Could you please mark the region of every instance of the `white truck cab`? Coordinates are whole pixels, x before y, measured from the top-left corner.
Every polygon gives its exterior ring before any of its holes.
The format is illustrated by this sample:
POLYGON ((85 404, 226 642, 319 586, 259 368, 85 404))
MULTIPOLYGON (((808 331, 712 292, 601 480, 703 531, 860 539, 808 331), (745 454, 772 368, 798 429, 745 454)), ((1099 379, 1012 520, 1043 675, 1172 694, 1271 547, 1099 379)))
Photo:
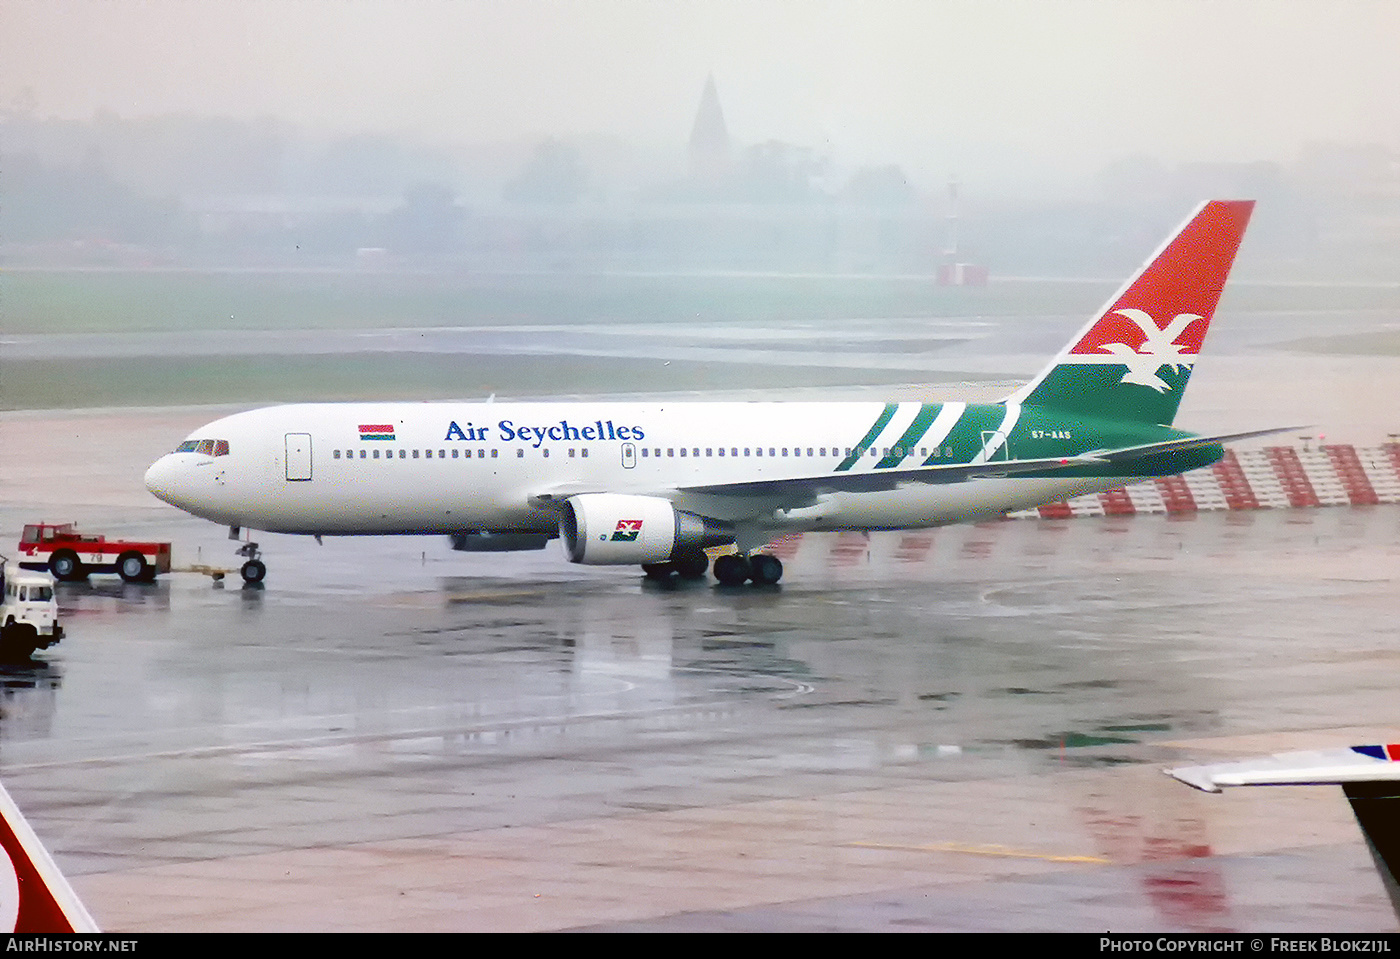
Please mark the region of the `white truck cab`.
POLYGON ((50 573, 24 569, 13 563, 0 565, 0 630, 0 657, 11 660, 28 658, 36 649, 45 649, 62 639, 62 628, 59 623, 54 578, 50 573))

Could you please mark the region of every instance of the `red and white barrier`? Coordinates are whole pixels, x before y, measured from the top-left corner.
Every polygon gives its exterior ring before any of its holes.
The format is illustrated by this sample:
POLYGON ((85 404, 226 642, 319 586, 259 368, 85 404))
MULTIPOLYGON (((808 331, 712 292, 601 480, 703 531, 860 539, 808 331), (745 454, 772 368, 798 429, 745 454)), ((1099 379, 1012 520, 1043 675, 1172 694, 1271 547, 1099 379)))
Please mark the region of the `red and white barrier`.
MULTIPOLYGON (((1400 503, 1400 442, 1374 447, 1327 445, 1319 447, 1272 447, 1227 451, 1221 461, 1211 467, 1008 514, 1009 518, 1065 519, 1096 516, 1175 515, 1214 511, 1306 508, 1347 505, 1358 506, 1400 503)), ((885 536, 849 532, 810 537, 795 532, 776 539, 766 549, 786 562, 794 562, 801 552, 833 569, 871 568, 884 571, 942 560, 959 561, 991 558, 994 552, 996 520, 981 524, 958 526, 958 536, 937 536, 933 530, 916 530, 885 536)))
POLYGON ((1190 513, 1199 511, 1264 509, 1400 503, 1400 442, 1374 447, 1357 447, 1349 445, 1323 445, 1319 447, 1275 446, 1239 451, 1227 448, 1225 457, 1212 467, 1158 480, 1153 480, 1011 514, 1013 518, 1032 517, 1059 519, 1086 516, 1190 513))

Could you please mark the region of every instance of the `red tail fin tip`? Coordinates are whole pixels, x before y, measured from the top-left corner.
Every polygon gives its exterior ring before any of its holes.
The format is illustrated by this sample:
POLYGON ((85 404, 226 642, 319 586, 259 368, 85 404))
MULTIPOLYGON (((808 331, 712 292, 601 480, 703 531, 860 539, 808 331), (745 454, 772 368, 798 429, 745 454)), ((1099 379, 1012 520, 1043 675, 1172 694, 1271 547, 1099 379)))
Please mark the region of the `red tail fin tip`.
POLYGON ((1115 345, 1137 354, 1149 352, 1159 355, 1197 355, 1253 210, 1254 201, 1211 201, 1202 205, 1176 234, 1168 240, 1131 281, 1104 308, 1095 321, 1068 352, 1072 354, 1113 353, 1115 345))

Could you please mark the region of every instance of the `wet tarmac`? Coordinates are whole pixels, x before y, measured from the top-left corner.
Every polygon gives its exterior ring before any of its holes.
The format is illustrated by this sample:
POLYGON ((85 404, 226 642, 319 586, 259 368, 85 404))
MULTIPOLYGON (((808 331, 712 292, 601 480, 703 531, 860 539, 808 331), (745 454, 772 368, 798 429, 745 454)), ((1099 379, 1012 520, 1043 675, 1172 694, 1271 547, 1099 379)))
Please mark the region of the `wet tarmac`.
MULTIPOLYGON (((779 544, 787 572, 780 588, 654 587, 632 571, 568 566, 560 553, 455 555, 440 538, 262 539, 270 572, 262 590, 182 572, 145 586, 100 577, 59 589, 69 637, 30 666, 5 669, 0 702, 0 771, 102 927, 114 930, 1154 930, 1395 931, 1397 923, 1342 796, 1329 786, 1201 795, 1160 774, 1167 765, 1291 749, 1399 739, 1400 507, 1000 523, 905 534, 811 535, 779 544)), ((154 502, 122 479, 206 412, 55 415, 45 436, 51 446, 77 428, 79 447, 101 450, 87 477, 54 477, 17 461, 0 506, 0 530, 79 511, 85 527, 175 541, 177 563, 236 564, 226 532, 154 502)))

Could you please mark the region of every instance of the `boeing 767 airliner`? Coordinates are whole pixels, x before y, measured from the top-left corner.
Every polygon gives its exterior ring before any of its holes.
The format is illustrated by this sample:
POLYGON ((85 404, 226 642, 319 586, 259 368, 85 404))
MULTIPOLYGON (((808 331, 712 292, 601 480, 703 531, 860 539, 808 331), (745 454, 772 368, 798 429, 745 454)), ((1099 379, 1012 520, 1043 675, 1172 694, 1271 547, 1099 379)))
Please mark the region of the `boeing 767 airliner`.
MULTIPOLYGON (((1199 437, 1171 425, 1249 218, 1253 201, 1212 201, 1202 204, 1035 379, 998 402, 776 402, 344 403, 284 405, 235 414, 205 425, 150 467, 144 481, 153 495, 190 513, 230 527, 312 535, 451 534, 459 550, 538 548, 558 536, 570 561, 585 564, 638 564, 651 578, 702 577, 708 568, 707 548, 732 545, 714 564, 714 576, 724 584, 774 584, 782 575, 781 562, 762 548, 777 536, 793 531, 906 529, 989 519, 1014 510, 1210 465, 1223 455, 1221 443, 1280 430, 1199 437)), ((252 543, 243 547, 245 581, 262 581, 266 568, 252 543)))

